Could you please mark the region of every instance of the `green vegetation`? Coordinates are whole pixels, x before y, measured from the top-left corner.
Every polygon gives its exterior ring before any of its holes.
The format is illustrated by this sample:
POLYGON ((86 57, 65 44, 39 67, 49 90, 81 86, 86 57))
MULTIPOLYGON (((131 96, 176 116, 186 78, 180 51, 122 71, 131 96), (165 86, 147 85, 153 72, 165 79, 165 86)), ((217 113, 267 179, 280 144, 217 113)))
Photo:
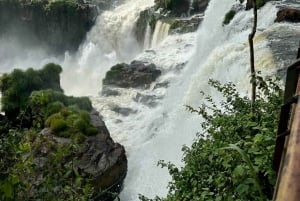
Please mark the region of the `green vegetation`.
POLYGON ((229 10, 231 11, 227 12, 225 16, 223 21, 223 25, 225 25, 229 24, 231 20, 232 20, 236 13, 237 12, 233 10, 229 10))
POLYGON ((257 88, 256 101, 253 108, 249 97, 241 97, 232 83, 223 85, 216 81, 210 81, 209 84, 223 94, 224 99, 219 103, 214 102, 212 98, 202 93, 207 103, 202 105, 197 109, 187 106, 188 110, 201 116, 204 120, 201 124, 202 130, 198 135, 191 147, 183 146, 184 157, 183 158, 184 165, 181 169, 171 163, 159 162, 162 167, 167 167, 173 180, 169 183, 169 192, 166 198, 160 198, 148 199, 140 194, 140 199, 144 201, 154 200, 175 201, 179 200, 184 201, 196 200, 203 201, 224 201, 271 200, 276 179, 275 174, 271 167, 276 137, 277 119, 281 103, 282 91, 279 87, 277 80, 273 80, 268 78, 265 80, 257 75, 257 88))
POLYGON ((121 72, 124 67, 124 64, 116 64, 116 65, 112 67, 109 71, 107 71, 105 78, 104 77, 103 82, 106 82, 110 80, 117 79, 121 76, 121 72))
POLYGON ((45 125, 53 130, 57 136, 62 137, 70 137, 76 135, 81 135, 79 136, 85 135, 89 136, 97 134, 98 130, 90 124, 90 120, 89 115, 87 112, 80 110, 72 108, 64 108, 59 112, 54 114, 47 118, 45 125))
POLYGON ((78 171, 78 158, 84 142, 87 136, 91 136, 98 133, 98 129, 91 124, 89 113, 92 109, 91 101, 86 97, 74 97, 64 95, 60 85, 60 74, 62 70, 61 66, 51 63, 46 65, 40 70, 35 70, 31 68, 25 71, 16 69, 11 73, 7 73, 2 76, 0 80, 0 87, 2 94, 2 106, 6 116, 1 116, 0 127, 1 132, 0 137, 0 200, 9 201, 52 200, 83 201, 90 200, 94 193, 89 176, 78 171), (64 143, 60 143, 54 140, 53 135, 43 134, 40 133, 45 126, 50 128, 57 137, 65 137, 64 143), (14 128, 18 125, 18 129, 14 128))
POLYGON ((0 172, 0 200, 5 201, 29 201, 34 200, 81 201, 91 200, 93 189, 89 183, 90 179, 74 168, 77 163, 78 159, 75 154, 81 148, 75 141, 64 145, 58 145, 41 135, 36 136, 36 130, 31 129, 22 131, 12 130, 9 133, 0 135, 0 148, 1 155, 0 172), (48 153, 44 150, 52 150, 48 153), (64 160, 64 165, 61 164, 64 160))
POLYGON ((40 70, 35 70, 30 68, 25 71, 19 69, 15 69, 12 73, 3 75, 0 80, 0 89, 2 93, 2 100, 1 98, 2 110, 10 121, 15 121, 21 111, 25 111, 27 107, 27 101, 32 91, 41 90, 50 88, 62 92, 60 85, 60 78, 59 76, 63 69, 58 65, 51 63, 46 65, 40 70))

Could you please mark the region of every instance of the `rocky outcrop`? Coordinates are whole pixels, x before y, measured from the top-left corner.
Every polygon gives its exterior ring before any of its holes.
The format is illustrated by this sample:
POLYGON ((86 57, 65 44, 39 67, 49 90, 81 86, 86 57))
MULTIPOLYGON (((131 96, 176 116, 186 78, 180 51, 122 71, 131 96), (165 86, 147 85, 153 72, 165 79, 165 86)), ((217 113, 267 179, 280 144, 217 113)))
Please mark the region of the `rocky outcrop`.
POLYGON ((208 5, 209 1, 210 0, 194 0, 192 6, 190 14, 191 14, 194 15, 192 14, 204 13, 208 5))
POLYGON ((28 41, 29 45, 35 43, 44 48, 49 47, 49 50, 55 53, 61 53, 67 50, 72 51, 76 51, 81 42, 84 40, 86 34, 90 29, 94 23, 97 15, 97 9, 95 5, 84 3, 81 1, 50 1, 46 0, 28 1, 16 1, 4 0, 0 2, 0 35, 6 35, 13 36, 17 38, 22 38, 23 41, 28 41))
POLYGON ((276 17, 275 22, 281 22, 285 21, 287 22, 291 22, 295 23, 300 22, 300 10, 289 8, 285 8, 280 10, 277 12, 277 19, 276 17))
POLYGON ((192 32, 196 31, 199 25, 202 21, 203 20, 203 16, 201 15, 195 15, 190 18, 175 18, 171 23, 170 29, 170 33, 185 33, 192 32))
MULTIPOLYGON (((124 147, 121 145, 113 141, 99 113, 94 110, 90 113, 91 122, 98 130, 98 134, 94 136, 87 136, 83 143, 81 144, 81 148, 76 152, 60 161, 62 167, 66 164, 73 162, 74 158, 76 158, 76 162, 72 164, 73 169, 79 171, 83 175, 91 179, 91 183, 94 188, 95 195, 94 196, 94 200, 109 201, 107 200, 113 201, 112 193, 118 193, 121 189, 122 184, 127 172, 127 160, 124 147)), ((41 170, 46 171, 44 170, 51 167, 50 162, 51 154, 59 147, 65 147, 74 142, 69 138, 65 138, 57 137, 50 128, 44 128, 37 136, 33 143, 33 147, 32 152, 35 165, 41 170)), ((32 181, 37 183, 42 181, 32 181)))
POLYGON ((105 77, 103 80, 103 85, 110 85, 119 87, 124 88, 130 88, 128 87, 137 88, 148 88, 152 82, 156 80, 160 75, 161 71, 157 69, 155 65, 151 63, 147 63, 140 61, 132 61, 131 64, 122 63, 114 66, 107 72, 105 77))

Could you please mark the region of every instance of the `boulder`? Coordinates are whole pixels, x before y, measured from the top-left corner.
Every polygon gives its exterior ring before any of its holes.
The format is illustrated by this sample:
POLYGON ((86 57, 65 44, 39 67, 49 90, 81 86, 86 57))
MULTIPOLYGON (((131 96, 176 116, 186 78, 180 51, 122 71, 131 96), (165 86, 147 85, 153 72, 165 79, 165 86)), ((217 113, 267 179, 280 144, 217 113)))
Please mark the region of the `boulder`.
POLYGON ((114 66, 107 72, 105 77, 103 80, 103 85, 110 85, 119 87, 124 88, 149 88, 150 84, 154 81, 161 75, 161 71, 157 69, 155 65, 152 63, 147 63, 140 61, 132 61, 131 64, 122 63, 114 66))
POLYGON ((277 12, 277 19, 276 17, 275 22, 283 22, 281 21, 291 22, 295 23, 300 22, 300 10, 289 8, 285 8, 280 10, 277 12))
MULTIPOLYGON (((94 110, 90 114, 91 123, 98 129, 97 135, 86 137, 83 143, 77 144, 81 147, 76 152, 60 161, 62 167, 71 162, 76 158, 76 162, 72 165, 74 169, 78 170, 81 174, 90 179, 91 184, 94 188, 95 195, 93 199, 101 201, 113 201, 112 193, 118 193, 121 189, 122 184, 127 172, 127 160, 124 147, 121 145, 113 141, 99 113, 94 110)), ((41 170, 44 170, 51 167, 50 162, 51 154, 59 147, 67 146, 74 142, 69 138, 65 138, 57 137, 53 131, 49 128, 44 128, 37 136, 33 143, 32 149, 33 161, 36 167, 41 170)), ((38 184, 42 179, 39 181, 33 181, 33 183, 38 184)), ((36 176, 31 178, 38 178, 35 174, 36 176)))

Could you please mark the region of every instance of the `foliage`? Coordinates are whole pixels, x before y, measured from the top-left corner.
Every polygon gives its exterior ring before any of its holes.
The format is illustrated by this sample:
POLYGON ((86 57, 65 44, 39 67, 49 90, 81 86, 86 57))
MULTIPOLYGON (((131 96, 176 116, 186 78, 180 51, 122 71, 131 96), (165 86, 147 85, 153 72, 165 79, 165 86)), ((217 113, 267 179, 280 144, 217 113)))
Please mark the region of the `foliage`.
POLYGON ((59 112, 54 114, 47 118, 45 125, 53 130, 57 136, 64 137, 70 137, 73 135, 81 135, 83 134, 89 136, 96 135, 98 131, 95 127, 90 124, 90 120, 89 115, 86 111, 78 110, 80 109, 68 108, 64 108, 59 112))
MULTIPOLYGON (((14 130, 4 137, 8 145, 7 151, 12 151, 15 160, 8 166, 9 163, 5 162, 3 164, 7 166, 4 172, 1 168, 0 189, 0 199, 4 201, 15 201, 46 200, 56 200, 61 201, 65 200, 70 201, 84 201, 89 200, 92 196, 93 189, 90 184, 90 178, 79 172, 76 166, 78 159, 76 154, 80 148, 76 142, 72 142, 60 145, 52 142, 50 139, 46 139, 43 135, 36 136, 36 130, 29 130, 18 131, 14 130), (14 137, 19 136, 18 139, 14 137), (43 161, 43 159, 48 159, 43 161)), ((0 149, 2 152, 2 146, 0 149)))
POLYGON ((46 89, 48 90, 33 91, 28 99, 28 107, 26 112, 24 115, 27 121, 31 122, 33 126, 40 128, 44 126, 44 122, 45 122, 47 118, 53 114, 57 113, 67 107, 72 107, 84 111, 88 112, 92 110, 92 106, 91 102, 88 97, 80 97, 66 96, 61 92, 50 89, 46 89))
POLYGON ((51 63, 49 63, 40 70, 35 70, 30 68, 25 71, 19 69, 15 69, 12 73, 8 74, 3 74, 0 80, 0 89, 2 93, 2 100, 1 98, 2 110, 10 121, 15 121, 20 112, 25 110, 27 106, 27 101, 32 91, 46 89, 50 88, 62 92, 60 85, 60 78, 59 74, 62 72, 62 68, 58 65, 51 63))
POLYGON ((167 167, 173 180, 169 183, 169 192, 166 198, 160 198, 150 199, 140 196, 140 199, 146 201, 152 200, 159 201, 157 200, 173 201, 177 200, 186 201, 194 200, 205 201, 222 201, 271 200, 275 181, 275 173, 271 167, 276 135, 277 123, 277 119, 281 102, 282 90, 279 88, 277 80, 273 80, 269 78, 265 80, 258 76, 257 77, 258 90, 254 110, 248 97, 241 97, 232 83, 222 85, 217 81, 209 80, 211 85, 224 95, 224 99, 219 103, 214 102, 212 97, 203 94, 207 102, 197 109, 187 106, 188 110, 201 116, 204 120, 201 124, 202 130, 198 135, 191 147, 183 146, 184 155, 183 159, 184 167, 180 168, 171 163, 159 162, 162 167, 167 167))
POLYGON ((225 25, 229 24, 231 20, 232 20, 236 13, 237 12, 233 10, 229 10, 231 11, 227 12, 225 16, 223 21, 223 25, 225 25))
POLYGON ((124 64, 116 64, 115 66, 111 67, 111 69, 110 70, 106 72, 105 78, 103 79, 103 83, 108 82, 109 82, 109 80, 119 79, 118 78, 122 75, 120 75, 122 71, 123 67, 124 69, 124 64))

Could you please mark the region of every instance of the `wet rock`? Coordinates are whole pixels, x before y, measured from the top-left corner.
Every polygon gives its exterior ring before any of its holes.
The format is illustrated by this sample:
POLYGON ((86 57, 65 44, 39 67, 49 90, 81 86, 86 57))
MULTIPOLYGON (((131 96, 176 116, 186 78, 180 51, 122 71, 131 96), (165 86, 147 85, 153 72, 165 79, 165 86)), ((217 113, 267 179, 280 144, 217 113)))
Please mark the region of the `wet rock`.
POLYGON ((103 85, 110 85, 119 87, 124 88, 149 88, 150 84, 154 81, 161 75, 161 71, 157 69, 155 65, 152 63, 147 63, 140 61, 134 61, 130 64, 122 63, 114 66, 107 72, 105 77, 103 80, 103 85))
POLYGON ((117 106, 118 105, 114 105, 111 109, 111 110, 124 116, 130 116, 128 115, 133 114, 137 112, 137 111, 130 108, 117 106))
POLYGON ((109 88, 110 87, 103 87, 102 92, 101 90, 101 95, 106 96, 106 97, 109 96, 119 96, 120 94, 120 92, 109 88))
POLYGON ((210 0, 194 0, 192 5, 191 14, 204 13, 208 5, 209 1, 210 0))
POLYGON ((154 95, 145 95, 140 93, 136 93, 138 94, 132 99, 136 102, 141 103, 149 107, 154 107, 158 105, 157 99, 158 100, 162 98, 160 97, 158 97, 154 95))
POLYGON ((166 81, 164 82, 163 82, 155 84, 154 89, 161 88, 168 88, 169 87, 169 83, 170 82, 166 81))
POLYGON ((190 18, 176 18, 171 22, 170 31, 172 33, 185 33, 192 32, 196 31, 199 25, 202 21, 203 19, 203 15, 195 15, 190 18))
POLYGON ((289 8, 285 8, 280 10, 277 12, 277 19, 276 17, 275 22, 281 22, 285 21, 287 22, 291 22, 295 23, 300 22, 300 10, 289 8))

